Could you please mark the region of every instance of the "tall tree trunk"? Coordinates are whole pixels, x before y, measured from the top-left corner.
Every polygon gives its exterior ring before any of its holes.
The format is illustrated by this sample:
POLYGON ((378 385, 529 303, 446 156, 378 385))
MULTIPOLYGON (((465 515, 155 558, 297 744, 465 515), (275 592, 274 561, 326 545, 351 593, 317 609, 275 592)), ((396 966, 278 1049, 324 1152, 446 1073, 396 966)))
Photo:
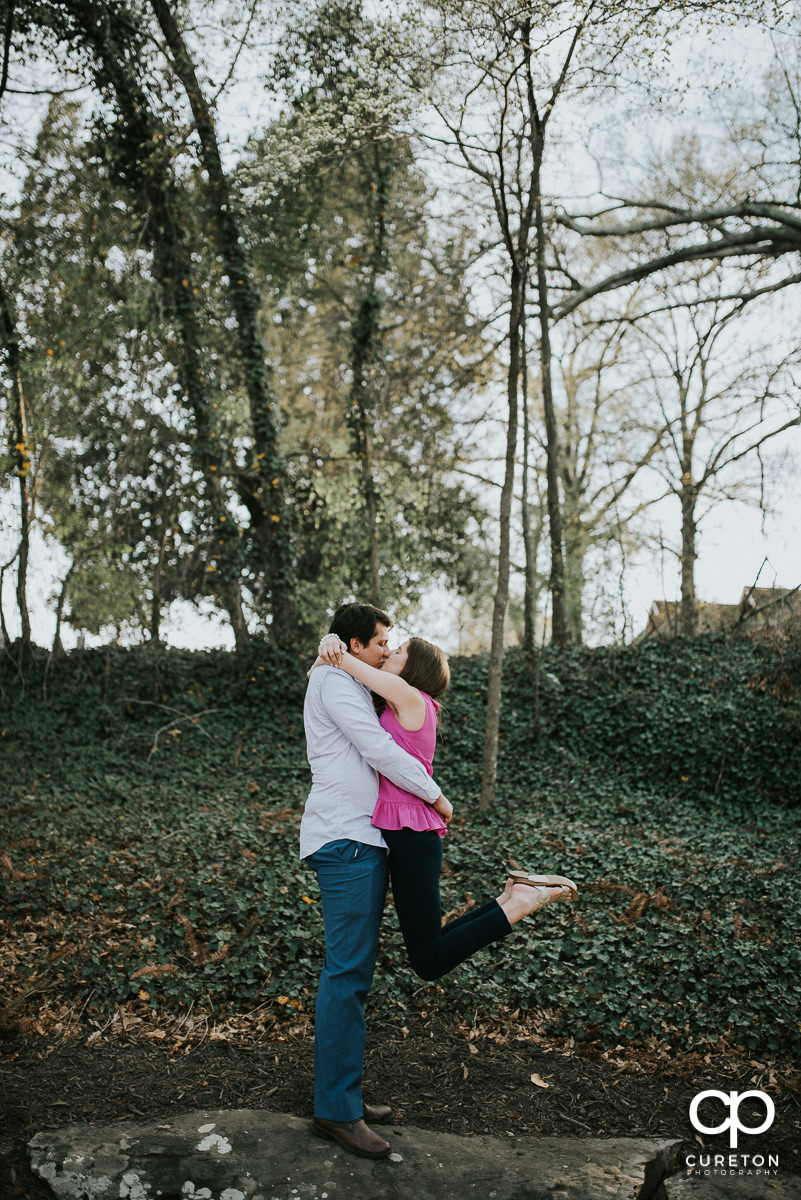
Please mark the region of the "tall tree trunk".
POLYGON ((550 337, 550 310, 545 258, 546 241, 540 189, 540 161, 535 166, 533 186, 536 194, 535 210, 537 295, 540 331, 541 382, 546 432, 546 457, 547 503, 551 560, 550 585, 552 600, 552 643, 558 645, 566 644, 569 639, 565 609, 565 584, 562 515, 559 485, 561 456, 552 382, 552 357, 550 337))
POLYGON ((524 620, 523 648, 527 667, 531 681, 531 731, 533 739, 538 740, 540 735, 541 652, 536 640, 537 564, 542 522, 538 522, 536 534, 532 527, 532 517, 529 496, 529 480, 531 444, 528 381, 525 293, 524 289, 521 326, 521 352, 523 431, 523 475, 521 512, 522 516, 525 562, 524 620))
POLYGON ((62 582, 59 592, 56 611, 56 625, 51 653, 51 657, 62 654, 64 649, 61 635, 61 631, 63 620, 63 615, 68 589, 69 583, 76 566, 76 561, 73 560, 62 582))
POLYGON ((523 534, 525 579, 524 584, 524 615, 523 650, 530 659, 535 653, 536 559, 539 541, 533 534, 531 524, 531 510, 529 500, 529 483, 531 446, 528 379, 526 305, 526 279, 524 278, 521 302, 521 348, 520 353, 521 363, 523 431, 521 509, 522 530, 523 534))
MULTIPOLYGON (((565 619, 568 639, 571 643, 579 645, 583 642, 583 604, 585 581, 584 560, 586 552, 586 540, 583 530, 576 516, 574 525, 573 519, 567 521, 568 531, 565 535, 564 552, 565 592, 565 619)), ((565 510, 565 516, 570 517, 569 510, 565 510)))
POLYGON ((64 9, 75 26, 66 32, 84 42, 93 53, 92 65, 100 87, 113 91, 119 114, 117 144, 119 173, 138 203, 154 255, 154 264, 168 311, 175 316, 180 346, 177 368, 184 396, 193 416, 195 431, 192 450, 203 480, 205 496, 212 519, 215 550, 209 568, 218 595, 229 616, 238 649, 247 646, 249 638, 242 602, 238 537, 229 518, 223 481, 225 464, 214 426, 214 403, 209 391, 202 348, 201 325, 193 284, 193 263, 177 202, 177 192, 164 151, 164 137, 136 75, 136 28, 116 8, 104 7, 102 20, 98 20, 98 8, 89 0, 69 0, 64 9))
POLYGON ((159 541, 159 554, 153 571, 151 604, 150 609, 149 636, 151 644, 158 645, 160 638, 160 629, 162 602, 162 594, 161 585, 166 554, 166 547, 169 536, 169 529, 167 521, 162 523, 161 534, 159 541))
POLYGON ((255 471, 240 476, 240 488, 248 492, 245 499, 266 572, 272 619, 272 635, 279 644, 287 644, 294 638, 296 614, 295 574, 284 465, 278 447, 279 408, 259 324, 261 298, 245 246, 245 241, 221 159, 214 118, 199 82, 193 61, 168 0, 149 0, 170 51, 173 67, 189 99, 201 150, 201 160, 208 176, 211 206, 236 321, 236 336, 248 398, 254 451, 255 471))
POLYGON ((683 484, 680 494, 681 514, 681 596, 679 630, 682 635, 693 636, 697 631, 697 605, 695 589, 696 536, 697 530, 695 511, 696 501, 696 487, 694 482, 683 484))
MULTIPOLYGON (((532 173, 525 202, 521 204, 517 231, 513 233, 505 191, 495 199, 501 232, 510 260, 510 306, 508 339, 509 357, 507 380, 508 417, 504 480, 500 499, 498 576, 493 607, 491 643, 488 670, 487 706, 483 750, 482 775, 479 805, 481 811, 488 811, 495 800, 501 704, 505 622, 509 593, 511 524, 518 434, 518 394, 521 366, 521 330, 523 321, 532 215, 535 201, 535 178, 532 173)), ((543 127, 538 117, 530 66, 531 53, 530 20, 525 19, 519 31, 526 69, 533 139, 541 148, 543 127)), ((503 159, 504 147, 502 137, 498 149, 499 159, 503 159)), ((520 197, 522 203, 524 193, 521 186, 520 197)))
POLYGON ((688 380, 676 376, 679 387, 679 435, 681 476, 678 482, 678 495, 681 512, 681 556, 680 560, 681 594, 677 624, 679 634, 693 637, 697 631, 697 604, 695 590, 695 570, 697 529, 696 518, 696 507, 698 499, 698 487, 694 478, 693 468, 699 413, 692 414, 688 395, 689 387, 688 380))
POLYGON ((487 708, 483 752, 482 779, 478 808, 483 812, 488 811, 495 800, 500 719, 505 620, 509 593, 511 513, 513 500, 518 430, 518 395, 521 343, 520 334, 525 260, 522 272, 516 260, 512 265, 510 290, 511 304, 509 323, 509 359, 507 383, 508 417, 504 479, 500 504, 500 538, 497 583, 493 607, 492 634, 488 674, 487 708))
POLYGON ((378 606, 382 604, 380 577, 380 561, 377 524, 378 516, 372 445, 372 428, 375 406, 371 377, 371 366, 375 352, 380 306, 380 299, 375 289, 376 274, 373 270, 368 290, 361 300, 353 332, 352 349, 352 376, 351 401, 348 412, 348 424, 351 430, 355 454, 361 482, 367 540, 369 579, 369 601, 378 606))
POLYGON ((20 520, 20 537, 17 568, 16 597, 21 627, 21 640, 23 648, 30 647, 32 638, 27 596, 27 583, 32 513, 32 504, 28 489, 28 480, 31 446, 29 440, 21 373, 19 338, 11 301, 2 279, 0 279, 0 326, 12 383, 11 409, 13 416, 14 440, 14 455, 18 480, 20 520))
POLYGON ((351 360, 352 385, 347 420, 352 436, 360 477, 366 527, 370 601, 378 606, 382 604, 378 523, 378 500, 373 452, 373 429, 376 407, 375 374, 380 365, 382 297, 378 289, 378 280, 385 269, 388 249, 386 219, 391 168, 385 156, 387 151, 380 142, 372 148, 373 161, 368 172, 370 189, 368 194, 373 197, 373 233, 367 282, 360 299, 357 315, 352 329, 351 360))

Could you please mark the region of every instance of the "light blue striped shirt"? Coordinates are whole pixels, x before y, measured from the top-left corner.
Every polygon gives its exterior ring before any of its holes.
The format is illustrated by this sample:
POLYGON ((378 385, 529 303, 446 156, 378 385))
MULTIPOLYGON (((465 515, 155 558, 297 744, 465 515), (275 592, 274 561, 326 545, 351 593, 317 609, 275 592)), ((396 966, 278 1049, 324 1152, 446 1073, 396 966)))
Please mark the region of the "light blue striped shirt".
POLYGON ((300 857, 305 858, 330 841, 348 839, 378 846, 386 845, 379 830, 370 823, 378 795, 379 774, 384 775, 402 788, 431 803, 437 800, 441 790, 419 761, 400 748, 380 725, 374 709, 370 690, 342 670, 326 665, 313 669, 309 680, 304 707, 307 753, 313 780, 301 824, 300 839, 300 857))

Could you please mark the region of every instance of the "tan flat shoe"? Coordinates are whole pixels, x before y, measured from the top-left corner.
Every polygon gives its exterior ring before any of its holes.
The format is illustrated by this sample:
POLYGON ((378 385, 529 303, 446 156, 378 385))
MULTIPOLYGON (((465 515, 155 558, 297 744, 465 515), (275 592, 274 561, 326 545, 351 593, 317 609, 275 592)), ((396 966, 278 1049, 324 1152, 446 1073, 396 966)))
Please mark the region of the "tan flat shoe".
POLYGON ((557 875, 543 874, 530 874, 524 871, 510 871, 508 877, 513 880, 515 884, 521 884, 536 887, 562 887, 569 890, 571 900, 578 898, 577 885, 569 878, 557 875))

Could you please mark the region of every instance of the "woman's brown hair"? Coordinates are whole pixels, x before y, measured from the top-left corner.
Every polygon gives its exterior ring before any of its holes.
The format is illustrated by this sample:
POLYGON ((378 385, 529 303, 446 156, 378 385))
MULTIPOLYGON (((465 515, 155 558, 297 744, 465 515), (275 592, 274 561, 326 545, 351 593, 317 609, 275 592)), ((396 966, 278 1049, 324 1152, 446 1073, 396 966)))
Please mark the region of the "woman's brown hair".
POLYGON ((450 680, 450 671, 447 657, 442 650, 421 638, 414 637, 409 640, 406 662, 399 676, 406 682, 435 699, 447 690, 450 680))

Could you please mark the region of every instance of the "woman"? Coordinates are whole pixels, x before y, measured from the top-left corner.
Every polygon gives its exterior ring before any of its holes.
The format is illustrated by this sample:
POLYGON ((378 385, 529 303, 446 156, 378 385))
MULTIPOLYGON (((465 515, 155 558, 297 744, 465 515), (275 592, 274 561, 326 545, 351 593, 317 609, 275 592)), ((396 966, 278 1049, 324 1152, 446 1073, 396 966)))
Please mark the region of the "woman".
MULTIPOLYGON (((481 948, 506 936, 517 922, 555 900, 576 898, 576 885, 565 877, 512 872, 503 893, 442 927, 439 883, 442 860, 442 840, 453 809, 444 798, 434 807, 381 777, 373 824, 380 828, 389 850, 389 868, 396 911, 413 970, 424 980, 435 980, 481 948)), ((451 681, 446 655, 438 648, 418 637, 402 643, 379 670, 352 656, 337 635, 327 635, 320 643, 318 664, 324 662, 348 672, 387 703, 379 720, 397 743, 421 761, 431 775, 436 742, 438 699, 451 681)))

